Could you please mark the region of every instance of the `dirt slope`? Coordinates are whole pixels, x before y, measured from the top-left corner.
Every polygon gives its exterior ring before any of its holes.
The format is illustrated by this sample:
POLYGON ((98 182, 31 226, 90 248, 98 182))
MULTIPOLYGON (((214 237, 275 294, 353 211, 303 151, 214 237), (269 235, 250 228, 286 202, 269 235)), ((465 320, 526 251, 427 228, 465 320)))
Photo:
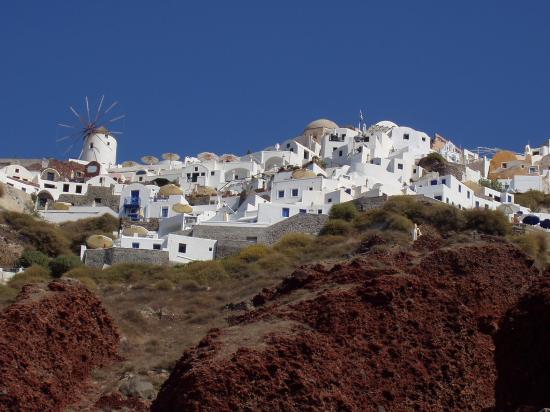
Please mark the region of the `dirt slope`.
POLYGON ((425 239, 410 250, 390 250, 366 245, 363 257, 328 270, 320 266, 301 268, 275 290, 265 290, 253 300, 257 308, 233 320, 233 326, 222 330, 213 330, 193 349, 185 352, 152 406, 152 412, 261 410, 280 411, 388 411, 493 410, 496 404, 502 410, 514 410, 521 405, 550 406, 550 393, 545 386, 550 381, 548 324, 550 288, 529 292, 530 288, 543 277, 524 254, 511 245, 488 238, 481 242, 438 249, 438 243, 425 239))
POLYGON ((118 358, 116 352, 119 340, 119 335, 111 319, 95 296, 77 281, 69 280, 57 280, 45 285, 26 286, 19 295, 17 301, 0 314, 0 411, 59 411, 78 398, 79 391, 92 369, 106 364, 118 358))

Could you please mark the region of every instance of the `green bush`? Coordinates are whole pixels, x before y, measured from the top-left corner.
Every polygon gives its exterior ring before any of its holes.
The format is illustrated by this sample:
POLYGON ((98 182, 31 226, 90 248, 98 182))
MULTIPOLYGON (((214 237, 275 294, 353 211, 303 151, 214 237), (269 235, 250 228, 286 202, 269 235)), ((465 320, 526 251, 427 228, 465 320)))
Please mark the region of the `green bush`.
POLYGON ((351 223, 341 219, 330 219, 325 225, 320 232, 321 236, 331 235, 342 236, 347 236, 351 234, 353 230, 353 227, 351 223))
POLYGON ((478 182, 480 185, 501 192, 505 191, 504 190, 504 188, 502 184, 497 180, 484 179, 480 179, 478 182))
POLYGON ((358 214, 358 210, 354 203, 350 202, 346 202, 332 206, 330 210, 330 215, 329 215, 331 219, 339 219, 344 220, 349 222, 356 218, 358 214))
POLYGON ((465 229, 470 230, 475 230, 479 232, 491 235, 505 236, 511 232, 511 225, 507 217, 502 212, 485 209, 470 209, 463 212, 465 219, 465 229))
POLYGON ((13 288, 17 290, 21 288, 26 284, 30 284, 46 282, 52 280, 49 270, 41 266, 35 265, 28 268, 23 272, 15 275, 8 283, 8 286, 13 288))
POLYGON ((442 155, 436 152, 432 152, 425 157, 426 159, 432 161, 436 161, 440 163, 447 163, 446 161, 442 155))
POLYGON ((58 278, 67 272, 74 268, 82 265, 81 260, 77 256, 71 255, 61 255, 51 260, 49 264, 49 268, 53 276, 58 278))
POLYGON ((34 250, 25 250, 22 255, 18 262, 20 266, 27 267, 34 265, 38 265, 47 268, 51 259, 47 255, 40 251, 34 250))

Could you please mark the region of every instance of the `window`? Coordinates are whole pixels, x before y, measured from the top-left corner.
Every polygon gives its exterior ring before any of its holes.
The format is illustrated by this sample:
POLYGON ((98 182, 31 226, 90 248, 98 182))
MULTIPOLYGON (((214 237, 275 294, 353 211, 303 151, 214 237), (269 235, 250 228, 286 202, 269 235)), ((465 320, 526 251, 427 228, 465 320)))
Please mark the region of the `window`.
POLYGON ((431 180, 430 183, 430 185, 437 185, 438 181, 436 180, 431 180))
POLYGON ((475 202, 475 207, 478 208, 480 207, 480 202, 478 201, 475 202))
POLYGON ((458 185, 458 192, 462 192, 462 186, 460 185, 458 185))
POLYGON ((294 189, 292 189, 291 193, 292 197, 298 197, 298 189, 296 188, 294 189))
POLYGON ((509 195, 507 197, 507 202, 511 203, 512 201, 512 197, 513 196, 509 195))
POLYGON ((47 175, 46 180, 53 181, 55 180, 55 173, 51 172, 47 172, 47 175))
POLYGON ((327 201, 328 203, 332 203, 332 198, 328 198, 327 201))
POLYGON ((19 173, 20 169, 16 168, 15 171, 15 173, 19 173))
POLYGON ((26 192, 26 188, 22 187, 21 190, 24 192, 26 192))
POLYGON ((205 172, 201 172, 201 176, 205 176, 205 172))
POLYGON ((370 137, 366 137, 364 140, 366 141, 364 142, 369 142, 370 141, 370 137))
POLYGON ((160 244, 156 243, 158 244, 153 244, 153 250, 161 250, 161 244, 160 244))
POLYGON ((341 157, 343 155, 343 151, 341 149, 339 152, 339 156, 341 157))
POLYGON ((422 141, 425 142, 426 141, 426 137, 422 137, 422 141))
POLYGON ((304 152, 304 159, 309 159, 309 152, 305 151, 304 152))
POLYGON ((413 173, 416 174, 417 173, 417 169, 413 169, 413 173))
POLYGON ((467 192, 467 198, 470 199, 471 195, 471 194, 468 190, 467 192))
POLYGON ((403 164, 398 164, 397 167, 399 170, 403 170, 403 164))
MULTIPOLYGON (((44 187, 47 188, 55 189, 56 187, 55 185, 51 184, 45 184, 44 187)), ((9 184, 12 186, 14 185, 9 184)))
POLYGON ((486 208, 484 209, 489 209, 489 207, 486 203, 484 207, 486 208))
POLYGON ((284 194, 284 190, 279 190, 278 193, 278 198, 284 198, 285 192, 284 194))
POLYGON ((533 155, 538 155, 541 153, 538 151, 533 151, 533 155))
POLYGON ((103 203, 102 202, 102 199, 100 198, 95 198, 94 201, 96 205, 99 204, 103 203))
POLYGON ((290 148, 290 152, 294 152, 294 148, 290 148))
POLYGON ((69 186, 70 188, 69 184, 64 184, 63 187, 63 192, 69 192, 69 186))
POLYGON ((249 242, 253 243, 257 243, 257 237, 255 236, 248 236, 250 237, 246 237, 246 241, 249 242))
POLYGON ((434 199, 441 201, 442 200, 442 196, 441 195, 437 195, 433 197, 435 198, 434 199))
POLYGON ((178 253, 183 254, 187 253, 186 252, 186 244, 184 243, 180 243, 178 247, 178 253))
POLYGON ((236 176, 234 177, 236 180, 240 178, 239 177, 238 175, 234 175, 236 176))
POLYGON ((303 214, 307 213, 307 210, 305 209, 299 209, 299 213, 303 214))
POLYGON ((309 187, 309 190, 312 191, 313 189, 313 187, 309 187))
POLYGON ((195 167, 194 170, 196 173, 198 171, 198 167, 195 167))
POLYGON ((82 192, 82 187, 81 185, 77 185, 75 191, 77 192, 75 193, 81 194, 82 192))
POLYGON ((335 147, 333 147, 333 152, 337 150, 337 148, 335 147))
POLYGON ((209 251, 213 251, 213 248, 211 247, 209 247, 209 251))
POLYGON ((289 208, 282 208, 282 217, 289 217, 290 212, 289 208))
POLYGON ((132 244, 132 248, 135 249, 139 249, 140 245, 141 244, 137 242, 133 242, 132 244))
POLYGON ((92 143, 94 142, 90 143, 90 149, 93 149, 94 147, 94 143, 92 143))
POLYGON ((290 148, 290 143, 287 143, 286 146, 286 148, 290 148))
POLYGON ((167 218, 168 216, 168 207, 163 207, 162 210, 162 216, 163 218, 167 218))
POLYGON ((529 174, 536 174, 537 172, 537 168, 535 167, 530 167, 529 170, 529 174))
POLYGON ((403 140, 409 140, 409 134, 404 134, 403 136, 403 140))
POLYGON ((507 168, 507 163, 503 163, 501 164, 502 168, 505 168, 503 169, 507 168))
POLYGON ((213 171, 211 171, 210 174, 212 176, 214 176, 215 172, 213 171))
POLYGON ((322 214, 322 209, 318 209, 318 214, 322 214))

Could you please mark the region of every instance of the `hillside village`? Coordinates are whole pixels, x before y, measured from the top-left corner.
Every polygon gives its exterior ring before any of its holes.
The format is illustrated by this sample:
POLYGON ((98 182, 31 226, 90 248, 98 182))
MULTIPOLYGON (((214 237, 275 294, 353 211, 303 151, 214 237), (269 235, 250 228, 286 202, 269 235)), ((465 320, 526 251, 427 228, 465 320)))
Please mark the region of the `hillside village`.
POLYGON ((117 162, 117 138, 104 127, 90 129, 84 136, 81 157, 65 161, 50 159, 0 159, 0 182, 31 196, 37 213, 46 221, 60 223, 108 214, 120 219, 120 230, 111 237, 96 236, 81 247, 81 258, 87 265, 100 268, 117 263, 136 262, 159 264, 185 263, 222 257, 254 243, 273 243, 288 232, 319 233, 333 205, 353 201, 365 209, 377 206, 388 197, 396 195, 422 196, 463 209, 481 208, 502 210, 512 222, 519 223, 526 219, 540 229, 548 228, 550 215, 535 212, 514 202, 515 194, 535 190, 550 193, 550 140, 539 147, 526 146, 523 155, 503 150, 487 153, 466 150, 439 135, 432 137, 423 132, 384 120, 369 126, 362 122, 357 126, 340 126, 328 119, 319 119, 308 124, 300 135, 246 155, 202 153, 195 157, 166 153, 160 160, 152 156, 144 156, 140 163, 131 161, 117 162))

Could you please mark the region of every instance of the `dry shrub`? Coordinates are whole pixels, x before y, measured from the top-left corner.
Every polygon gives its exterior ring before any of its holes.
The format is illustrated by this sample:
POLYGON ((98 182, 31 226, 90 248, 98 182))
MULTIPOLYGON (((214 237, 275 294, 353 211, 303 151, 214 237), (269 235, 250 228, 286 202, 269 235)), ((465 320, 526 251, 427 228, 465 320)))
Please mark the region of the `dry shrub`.
POLYGON ((502 212, 485 209, 471 209, 463 212, 465 219, 465 229, 470 230, 475 230, 479 232, 491 235, 504 236, 511 232, 512 227, 507 217, 502 212))
POLYGON ((173 282, 167 279, 163 279, 158 281, 154 284, 154 289, 163 291, 172 290, 174 289, 174 285, 173 282))
POLYGON ((129 309, 123 314, 123 318, 126 322, 127 321, 136 326, 140 326, 141 327, 146 326, 147 322, 145 318, 138 310, 134 309, 129 309))
POLYGON ((82 244, 84 244, 87 238, 92 235, 103 235, 112 238, 114 231, 118 231, 119 227, 119 219, 107 214, 105 214, 99 217, 83 219, 72 222, 65 222, 60 225, 61 230, 71 243, 71 249, 76 253, 78 253, 82 244))
POLYGON ((239 252, 239 258, 245 262, 249 263, 251 262, 255 262, 264 257, 268 255, 270 251, 268 247, 262 244, 257 244, 250 246, 243 249, 239 252))
POLYGON ((12 212, 4 212, 3 217, 5 222, 13 229, 17 231, 33 248, 42 252, 51 257, 55 257, 62 254, 70 254, 70 242, 63 232, 56 226, 35 218, 29 215, 12 212))
POLYGON ((405 216, 392 211, 381 209, 373 209, 361 215, 354 221, 354 225, 358 230, 362 231, 375 229, 378 230, 385 230, 409 232, 413 227, 413 222, 405 216))
POLYGON ((532 232, 519 236, 514 237, 512 241, 520 247, 524 252, 530 256, 542 267, 547 266, 550 261, 550 248, 549 244, 550 240, 550 235, 545 232, 538 231, 536 232, 532 232))
POLYGON ((2 198, 5 194, 5 188, 3 183, 0 183, 0 198, 2 198))
POLYGON ((353 232, 353 228, 352 224, 345 220, 341 219, 330 219, 321 230, 320 233, 321 236, 331 235, 336 236, 348 236, 353 232))
POLYGON ((354 220, 358 214, 358 210, 356 206, 353 202, 347 202, 332 206, 330 210, 330 215, 329 215, 331 219, 339 219, 344 220, 350 222, 354 220))
POLYGON ((24 285, 29 284, 41 283, 46 282, 52 280, 49 270, 41 266, 33 265, 25 270, 24 272, 17 274, 8 282, 8 286, 17 290, 21 289, 24 285))
POLYGON ((284 253, 290 250, 294 250, 298 248, 304 248, 312 244, 316 239, 311 235, 306 234, 302 233, 291 233, 282 237, 273 247, 278 252, 284 253))

